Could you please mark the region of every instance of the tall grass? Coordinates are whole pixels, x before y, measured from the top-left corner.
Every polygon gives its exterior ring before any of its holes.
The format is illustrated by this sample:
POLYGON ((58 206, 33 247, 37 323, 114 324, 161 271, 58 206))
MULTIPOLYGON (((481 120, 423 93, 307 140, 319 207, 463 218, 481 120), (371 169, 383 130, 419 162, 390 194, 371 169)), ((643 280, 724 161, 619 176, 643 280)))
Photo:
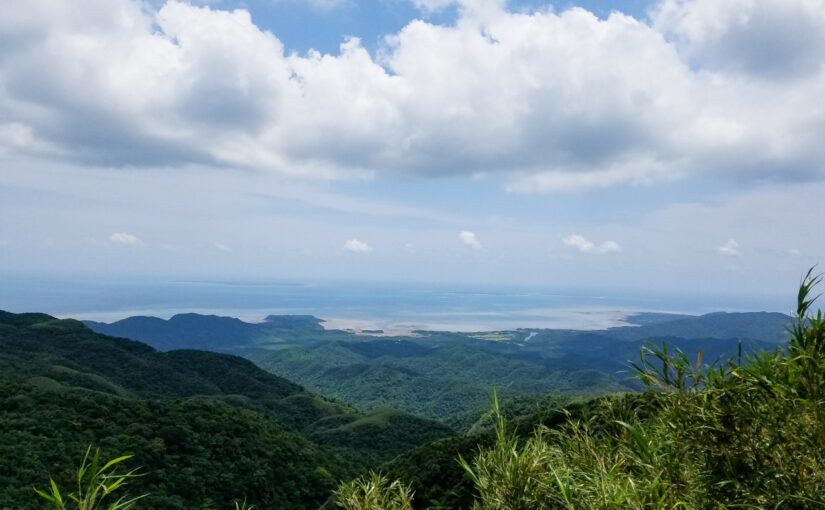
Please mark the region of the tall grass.
MULTIPOLYGON (((114 500, 113 493, 125 488, 130 480, 141 475, 136 468, 122 473, 119 469, 125 461, 129 460, 132 456, 122 456, 106 461, 101 461, 100 449, 94 449, 90 446, 85 453, 80 465, 75 474, 75 491, 68 493, 63 492, 54 480, 50 479, 49 487, 45 490, 35 488, 34 491, 55 510, 129 510, 149 494, 140 495, 136 497, 122 496, 114 500)), ((255 507, 244 500, 234 502, 234 510, 254 510, 255 507)))
POLYGON ((247 503, 246 499, 245 499, 241 501, 234 501, 234 509, 237 510, 254 510, 254 506, 247 503))
POLYGON ((123 496, 113 501, 113 493, 125 487, 130 480, 140 475, 134 470, 123 472, 119 472, 120 465, 132 456, 123 456, 102 462, 99 449, 92 450, 91 445, 86 451, 75 476, 75 491, 68 493, 62 492, 54 480, 50 478, 50 485, 46 490, 34 489, 39 496, 49 503, 51 507, 57 510, 128 510, 146 495, 131 497, 123 496))
POLYGON ((391 482, 384 476, 378 473, 372 472, 369 475, 348 483, 342 484, 336 492, 336 498, 338 505, 346 510, 411 510, 413 494, 409 487, 398 481, 391 482))

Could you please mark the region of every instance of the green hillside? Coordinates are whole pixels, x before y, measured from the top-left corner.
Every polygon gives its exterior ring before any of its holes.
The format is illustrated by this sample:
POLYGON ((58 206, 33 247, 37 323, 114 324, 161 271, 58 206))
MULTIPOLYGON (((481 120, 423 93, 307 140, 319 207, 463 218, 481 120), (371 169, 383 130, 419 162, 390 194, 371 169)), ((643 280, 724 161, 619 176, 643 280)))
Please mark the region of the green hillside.
POLYGON ((0 382, 0 507, 25 510, 43 508, 30 488, 43 485, 51 476, 63 486, 71 486, 71 477, 81 454, 89 444, 99 445, 109 457, 125 453, 134 455, 134 465, 143 467, 147 476, 133 480, 133 490, 150 493, 144 507, 165 509, 218 508, 235 498, 247 497, 260 506, 299 509, 315 508, 328 497, 338 478, 357 473, 360 467, 355 456, 320 446, 265 415, 217 400, 196 398, 164 402, 129 399, 95 392, 65 390, 43 379, 26 382, 0 382))
POLYGON ((0 481, 0 508, 39 509, 30 489, 52 476, 65 483, 79 456, 90 444, 101 446, 106 454, 130 453, 148 475, 134 481, 135 489, 151 493, 145 505, 157 509, 214 508, 245 496, 260 507, 299 509, 318 508, 339 481, 422 443, 453 435, 448 427, 401 413, 365 415, 260 369, 247 360, 233 356, 193 350, 159 352, 142 343, 96 334, 77 321, 56 319, 42 314, 14 314, 0 312, 0 481))
POLYGON ((577 369, 549 369, 539 356, 525 356, 489 351, 476 345, 450 344, 432 346, 415 353, 370 355, 363 352, 363 343, 336 342, 309 347, 251 354, 252 359, 261 367, 297 380, 320 392, 329 394, 366 410, 390 407, 441 420, 466 411, 478 412, 487 405, 487 395, 493 386, 501 387, 505 395, 518 395, 551 392, 567 392, 573 394, 598 394, 629 389, 616 378, 583 366, 577 369))

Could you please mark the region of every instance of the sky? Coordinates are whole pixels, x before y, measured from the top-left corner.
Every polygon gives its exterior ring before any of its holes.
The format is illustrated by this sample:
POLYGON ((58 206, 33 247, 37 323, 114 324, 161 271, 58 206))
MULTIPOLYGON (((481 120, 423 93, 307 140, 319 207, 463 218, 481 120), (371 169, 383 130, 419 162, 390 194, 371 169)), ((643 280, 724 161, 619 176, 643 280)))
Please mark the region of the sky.
POLYGON ((485 0, 169 0, 0 0, 0 278, 188 279, 262 281, 332 280, 547 285, 708 292, 791 293, 807 268, 825 259, 825 65, 825 0, 599 0, 558 2, 485 0))

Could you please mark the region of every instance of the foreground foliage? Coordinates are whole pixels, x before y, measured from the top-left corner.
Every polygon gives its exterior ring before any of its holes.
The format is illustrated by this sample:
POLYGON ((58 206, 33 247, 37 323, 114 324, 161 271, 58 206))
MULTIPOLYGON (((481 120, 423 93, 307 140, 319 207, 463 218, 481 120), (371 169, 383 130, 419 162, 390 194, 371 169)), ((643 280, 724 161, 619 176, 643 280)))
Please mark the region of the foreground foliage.
POLYGON ((123 495, 113 502, 110 496, 119 489, 128 484, 129 480, 138 476, 137 471, 119 472, 118 467, 122 462, 131 458, 131 456, 123 456, 107 461, 101 461, 100 449, 96 449, 92 455, 92 448, 88 447, 76 475, 76 491, 64 496, 54 480, 50 478, 50 487, 46 490, 35 489, 35 492, 57 510, 67 510, 73 508, 80 510, 127 510, 133 507, 144 495, 130 498, 123 495))
POLYGON ((347 510, 369 510, 379 508, 383 510, 412 510, 412 493, 410 489, 398 481, 391 482, 384 476, 373 471, 369 475, 351 482, 342 484, 336 492, 337 502, 347 510))
MULTIPOLYGON (((812 290, 822 279, 809 272, 801 284, 797 304, 797 317, 787 349, 749 355, 714 366, 703 365, 701 353, 695 360, 680 351, 669 352, 666 346, 645 348, 635 370, 648 389, 642 397, 622 396, 600 399, 590 414, 571 415, 558 427, 537 426, 527 438, 507 421, 494 398, 495 435, 491 445, 478 451, 472 461, 459 460, 473 487, 474 510, 605 509, 664 509, 735 508, 792 509, 825 508, 825 321, 821 311, 812 313, 812 290)), ((341 507, 378 510, 381 506, 369 506, 364 498, 359 506, 339 500, 341 507)), ((427 500, 416 505, 426 508, 427 500)))

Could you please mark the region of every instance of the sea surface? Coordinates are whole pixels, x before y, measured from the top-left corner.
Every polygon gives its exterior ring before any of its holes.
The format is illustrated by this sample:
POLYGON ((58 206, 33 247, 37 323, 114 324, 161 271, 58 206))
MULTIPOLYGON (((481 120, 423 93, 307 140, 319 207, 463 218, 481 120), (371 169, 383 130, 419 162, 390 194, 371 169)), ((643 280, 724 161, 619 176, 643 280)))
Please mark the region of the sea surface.
POLYGON ((664 312, 698 314, 716 311, 773 311, 788 312, 794 296, 722 295, 718 294, 578 289, 539 287, 333 282, 296 283, 288 282, 128 281, 75 281, 42 279, 30 280, 5 278, 0 284, 0 309, 14 312, 35 311, 48 313, 63 318, 88 319, 109 322, 135 315, 146 315, 167 318, 178 313, 192 312, 236 317, 249 321, 259 321, 271 314, 308 314, 324 319, 326 327, 362 330, 380 329, 388 333, 403 333, 418 329, 454 331, 484 331, 529 328, 599 329, 622 324, 627 316, 639 312, 664 312))

